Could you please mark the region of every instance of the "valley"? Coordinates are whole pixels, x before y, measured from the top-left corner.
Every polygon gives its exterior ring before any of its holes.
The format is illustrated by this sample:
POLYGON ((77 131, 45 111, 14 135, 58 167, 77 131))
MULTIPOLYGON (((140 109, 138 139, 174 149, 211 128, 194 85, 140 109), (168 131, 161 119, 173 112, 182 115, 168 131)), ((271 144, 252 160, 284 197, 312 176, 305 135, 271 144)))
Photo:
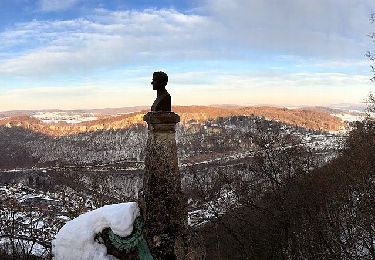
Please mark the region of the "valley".
MULTIPOLYGON (((144 165, 144 149, 147 138, 147 129, 142 120, 142 112, 133 112, 125 115, 113 115, 79 123, 55 122, 47 116, 56 117, 56 114, 37 114, 39 119, 32 115, 3 118, 0 122, 0 185, 3 195, 1 203, 5 206, 0 211, 0 216, 3 221, 11 221, 12 214, 18 215, 13 232, 19 232, 23 236, 9 237, 10 232, 7 228, 0 231, 4 237, 0 242, 4 248, 10 245, 10 239, 41 257, 50 253, 50 242, 57 231, 65 222, 87 211, 109 204, 136 200, 142 189, 142 180, 144 165), (37 241, 31 248, 29 237, 37 241), (32 223, 40 223, 37 227, 32 223)), ((283 165, 282 156, 286 156, 283 160, 287 161, 299 154, 298 158, 306 171, 310 171, 325 164, 336 157, 346 137, 337 130, 344 128, 345 122, 327 112, 311 110, 288 110, 276 108, 245 108, 235 109, 204 107, 180 107, 175 109, 181 114, 182 119, 176 130, 178 150, 179 167, 183 177, 182 185, 189 204, 189 224, 193 227, 198 227, 240 205, 230 189, 238 180, 256 182, 267 180, 257 174, 264 158, 270 156, 279 165, 283 165), (198 190, 209 192, 203 196, 198 190), (212 194, 215 187, 222 187, 212 194)), ((76 115, 71 114, 72 118, 81 119, 76 115)))

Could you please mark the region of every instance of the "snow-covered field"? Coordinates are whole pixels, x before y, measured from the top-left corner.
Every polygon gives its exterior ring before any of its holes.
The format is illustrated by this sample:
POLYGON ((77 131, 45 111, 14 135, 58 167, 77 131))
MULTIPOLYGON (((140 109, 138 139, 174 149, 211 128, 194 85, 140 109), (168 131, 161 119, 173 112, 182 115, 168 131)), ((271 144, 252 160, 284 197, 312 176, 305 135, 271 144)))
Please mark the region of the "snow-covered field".
POLYGON ((342 112, 344 113, 331 114, 332 116, 336 116, 340 118, 345 122, 350 122, 361 121, 366 117, 366 113, 362 112, 350 113, 346 113, 342 112))
POLYGON ((71 124, 75 124, 83 122, 92 121, 97 119, 97 117, 93 115, 95 114, 89 113, 90 114, 84 113, 83 113, 61 112, 37 112, 32 116, 40 120, 45 123, 52 123, 65 122, 71 124))

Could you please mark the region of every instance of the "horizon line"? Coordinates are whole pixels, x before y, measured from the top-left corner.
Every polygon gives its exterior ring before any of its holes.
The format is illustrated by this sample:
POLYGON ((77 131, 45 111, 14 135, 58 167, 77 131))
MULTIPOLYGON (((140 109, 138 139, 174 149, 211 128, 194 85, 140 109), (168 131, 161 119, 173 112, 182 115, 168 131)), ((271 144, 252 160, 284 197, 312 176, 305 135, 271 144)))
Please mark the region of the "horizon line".
MULTIPOLYGON (((346 107, 355 106, 365 107, 367 102, 362 102, 360 103, 340 103, 324 105, 311 105, 303 104, 295 105, 287 104, 283 105, 277 104, 270 104, 264 103, 243 105, 239 104, 220 104, 198 105, 199 104, 193 105, 186 105, 180 104, 172 105, 172 107, 219 107, 223 108, 238 107, 257 107, 255 106, 264 107, 286 108, 289 109, 300 108, 321 107, 334 108, 340 106, 346 107)), ((26 108, 24 109, 20 109, 0 110, 0 113, 13 112, 18 112, 27 111, 29 112, 36 111, 40 112, 45 111, 55 111, 53 112, 62 111, 60 112, 69 111, 92 110, 106 110, 125 109, 138 108, 142 108, 151 107, 148 105, 135 105, 133 106, 114 107, 92 108, 53 108, 31 109, 26 108)))

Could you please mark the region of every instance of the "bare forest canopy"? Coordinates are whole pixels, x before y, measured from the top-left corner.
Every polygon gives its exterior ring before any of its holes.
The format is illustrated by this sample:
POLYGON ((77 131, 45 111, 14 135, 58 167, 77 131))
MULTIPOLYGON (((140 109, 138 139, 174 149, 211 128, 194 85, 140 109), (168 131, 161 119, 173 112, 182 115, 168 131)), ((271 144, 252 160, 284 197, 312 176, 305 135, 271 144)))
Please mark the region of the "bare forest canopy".
MULTIPOLYGON (((254 115, 263 117, 283 123, 314 130, 331 131, 336 131, 343 128, 344 124, 340 118, 333 116, 328 112, 321 109, 309 108, 290 109, 265 106, 257 107, 229 107, 191 106, 176 106, 172 109, 181 116, 181 122, 184 124, 195 123, 199 123, 221 117, 240 116, 249 116, 254 115)), ((88 121, 75 124, 70 124, 65 122, 51 123, 46 123, 30 115, 23 115, 21 114, 0 119, 0 126, 15 127, 20 127, 53 136, 61 136, 101 130, 110 130, 127 129, 132 126, 141 124, 144 125, 143 116, 147 111, 144 110, 136 112, 132 112, 113 116, 100 114, 96 120, 88 121)), ((114 110, 109 112, 116 112, 116 108, 114 110)))

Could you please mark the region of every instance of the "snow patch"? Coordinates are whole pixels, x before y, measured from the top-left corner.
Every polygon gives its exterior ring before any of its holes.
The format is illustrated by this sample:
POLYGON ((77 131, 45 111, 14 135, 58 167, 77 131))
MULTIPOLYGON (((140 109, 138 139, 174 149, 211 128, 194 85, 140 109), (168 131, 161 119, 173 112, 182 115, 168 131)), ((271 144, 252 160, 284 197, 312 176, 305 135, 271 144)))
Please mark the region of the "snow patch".
POLYGON ((73 259, 90 260, 110 260, 117 259, 112 256, 107 254, 107 250, 105 246, 94 241, 95 235, 109 226, 115 234, 124 237, 130 235, 133 229, 133 221, 140 215, 137 203, 133 202, 126 203, 108 205, 86 213, 66 223, 58 233, 52 243, 52 250, 55 260, 69 260, 73 259))
POLYGON ((76 112, 78 113, 72 112, 67 111, 65 112, 38 112, 31 116, 40 120, 44 123, 51 124, 56 124, 60 122, 65 122, 69 124, 77 124, 83 122, 91 121, 99 119, 93 114, 91 113, 82 113, 76 112))
POLYGON ((366 116, 366 114, 364 113, 351 114, 347 113, 338 113, 336 114, 332 114, 330 115, 338 117, 345 122, 349 122, 362 121, 366 116))
POLYGON ((12 247, 12 243, 14 244, 16 253, 17 252, 29 252, 30 254, 31 255, 43 258, 47 257, 47 249, 42 245, 36 242, 23 239, 11 239, 6 237, 2 237, 1 239, 0 237, 0 245, 3 251, 4 249, 8 254, 12 254, 13 250, 12 247))

